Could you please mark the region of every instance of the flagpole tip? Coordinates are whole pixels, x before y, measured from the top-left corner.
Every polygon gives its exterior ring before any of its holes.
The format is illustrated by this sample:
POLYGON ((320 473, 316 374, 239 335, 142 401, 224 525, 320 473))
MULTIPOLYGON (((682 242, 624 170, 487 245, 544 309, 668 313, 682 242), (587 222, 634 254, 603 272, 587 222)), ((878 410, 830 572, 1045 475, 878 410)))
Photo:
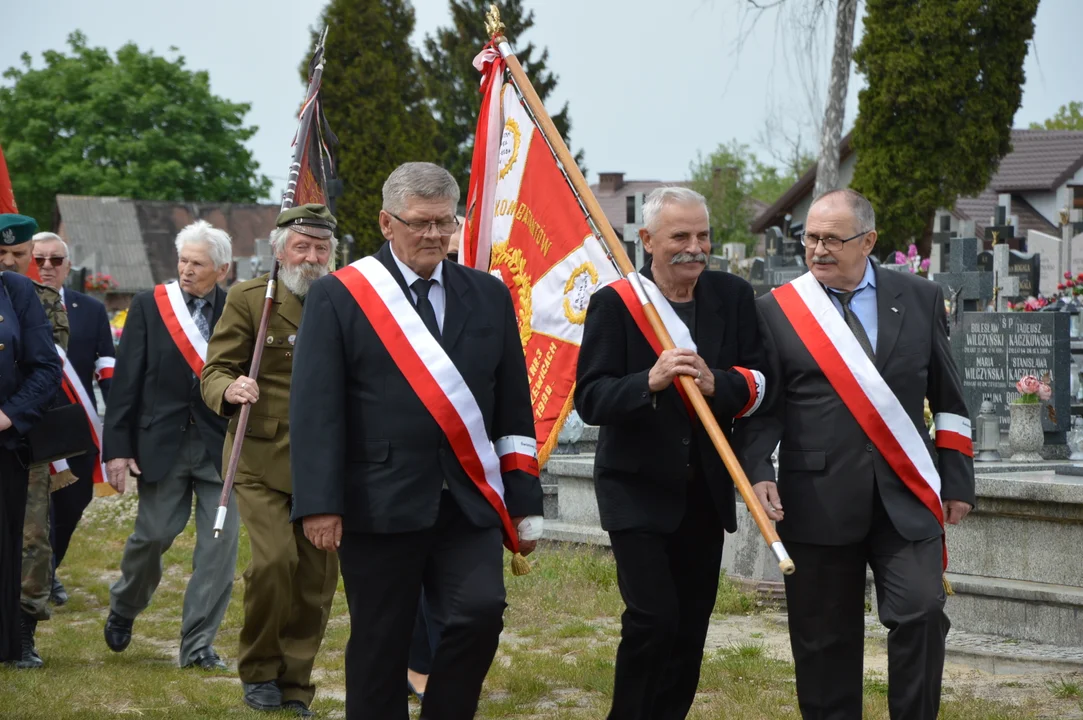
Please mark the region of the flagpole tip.
POLYGON ((499 10, 496 4, 490 4, 490 8, 486 18, 486 30, 491 38, 503 35, 505 27, 501 20, 499 10))

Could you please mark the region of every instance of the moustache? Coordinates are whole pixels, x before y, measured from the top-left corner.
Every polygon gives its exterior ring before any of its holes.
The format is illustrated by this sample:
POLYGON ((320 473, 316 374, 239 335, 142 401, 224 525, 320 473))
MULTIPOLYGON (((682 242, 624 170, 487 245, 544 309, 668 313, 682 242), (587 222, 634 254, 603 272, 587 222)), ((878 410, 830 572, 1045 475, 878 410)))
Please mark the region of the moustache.
POLYGON ((830 257, 822 257, 813 256, 812 261, 813 264, 822 265, 830 265, 837 264, 837 259, 830 257))
POLYGON ((676 254, 671 258, 670 263, 671 265, 691 263, 695 263, 706 264, 708 259, 706 253, 691 253, 681 252, 676 254))

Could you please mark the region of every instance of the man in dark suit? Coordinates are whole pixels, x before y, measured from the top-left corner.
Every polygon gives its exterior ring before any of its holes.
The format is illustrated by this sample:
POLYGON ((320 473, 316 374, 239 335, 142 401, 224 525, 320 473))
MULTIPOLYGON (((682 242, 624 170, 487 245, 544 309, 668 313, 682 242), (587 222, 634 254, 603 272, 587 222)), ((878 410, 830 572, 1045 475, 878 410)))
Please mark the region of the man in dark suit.
POLYGON ((961 521, 976 500, 968 413, 948 340, 943 295, 939 286, 918 276, 874 268, 868 259, 876 240, 875 213, 866 199, 852 190, 836 190, 819 197, 810 209, 803 241, 810 273, 757 301, 768 364, 768 394, 762 409, 739 428, 739 449, 756 492, 795 562, 798 572, 785 578, 791 643, 795 659, 798 697, 803 717, 818 720, 858 720, 862 715, 865 564, 873 570, 880 620, 888 627, 889 705, 892 719, 934 719, 938 712, 948 619, 944 611, 942 525, 961 521), (937 418, 935 463, 923 416, 925 397, 937 418), (777 482, 770 456, 780 441, 777 482))
MULTIPOLYGON (((42 232, 34 235, 32 254, 42 282, 58 290, 67 311, 70 329, 67 356, 91 402, 95 399, 93 381, 97 380, 103 399, 107 401, 113 369, 115 351, 105 306, 100 300, 63 286, 71 268, 68 245, 55 233, 42 232)), ((78 481, 54 492, 51 499, 52 511, 52 547, 54 555, 54 571, 61 563, 83 512, 93 496, 96 469, 100 473, 99 449, 95 448, 88 453, 69 459, 68 463, 78 481)), ((54 572, 51 600, 54 604, 63 605, 68 599, 66 591, 54 572)), ((95 414, 99 411, 95 405, 92 409, 95 414)))
POLYGON ((111 587, 111 607, 105 629, 106 644, 119 653, 130 643, 134 618, 148 606, 162 575, 161 557, 188 523, 195 494, 197 539, 193 560, 193 572, 185 593, 179 658, 181 667, 226 668, 211 645, 229 602, 236 564, 239 526, 235 503, 231 498, 222 538, 212 537, 222 484, 220 475, 226 421, 208 408, 201 397, 200 378, 210 333, 222 312, 226 294, 217 284, 225 279, 231 260, 230 236, 202 220, 185 227, 176 238, 179 280, 134 296, 121 340, 104 426, 104 454, 110 486, 123 493, 128 472, 138 477, 139 505, 134 531, 127 541, 121 565, 122 577, 111 587))
POLYGON ((346 658, 346 717, 403 720, 409 716, 402 686, 421 588, 442 633, 422 705, 422 718, 472 718, 476 710, 482 683, 497 649, 505 603, 501 541, 525 554, 534 549, 534 536, 516 537, 521 528, 536 526, 542 512, 542 493, 535 460, 533 423, 525 363, 509 291, 497 278, 444 260, 449 238, 456 228, 457 183, 447 171, 428 163, 406 163, 395 170, 384 183, 380 228, 389 242, 371 256, 315 282, 309 291, 297 340, 290 397, 291 456, 295 516, 316 548, 337 550, 352 619, 346 658), (519 452, 504 451, 511 442, 519 452))
POLYGON ((669 720, 685 717, 695 695, 707 629, 718 586, 725 530, 736 530, 734 485, 704 428, 677 387, 678 375, 693 377, 727 436, 734 416, 753 411, 762 390, 762 360, 751 285, 734 275, 705 271, 710 246, 708 213, 703 196, 686 188, 665 187, 652 192, 645 201, 641 240, 653 259, 639 277, 679 347, 662 352, 653 331, 644 332, 645 316, 627 279, 596 292, 589 304, 578 366, 574 405, 585 422, 601 426, 595 464, 595 486, 602 526, 610 535, 625 611, 622 617, 622 636, 617 655, 611 717, 616 720, 669 720))

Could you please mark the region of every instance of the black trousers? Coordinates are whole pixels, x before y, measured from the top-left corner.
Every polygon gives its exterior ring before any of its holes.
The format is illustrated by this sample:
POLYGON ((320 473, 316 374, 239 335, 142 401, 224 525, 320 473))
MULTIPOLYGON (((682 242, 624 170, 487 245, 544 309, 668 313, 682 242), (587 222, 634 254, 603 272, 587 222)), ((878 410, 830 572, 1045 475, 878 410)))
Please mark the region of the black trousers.
POLYGON ((0 448, 0 662, 18 661, 21 657, 21 641, 20 637, 21 611, 20 605, 23 534, 28 486, 28 471, 20 463, 14 451, 0 448))
POLYGON ((483 682, 497 650, 506 605, 502 566, 503 548, 500 528, 476 528, 466 519, 449 493, 444 490, 436 526, 422 531, 391 534, 344 533, 339 550, 340 566, 351 617, 351 632, 346 651, 346 716, 348 720, 408 720, 408 701, 403 691, 412 636, 422 585, 430 613, 442 629, 433 661, 420 717, 430 720, 467 720, 474 717, 483 682))
POLYGON ((705 639, 718 588, 724 533, 712 500, 703 481, 695 477, 689 484, 685 515, 676 532, 668 534, 639 531, 610 531, 611 544, 617 567, 618 583, 626 608, 622 616, 621 640, 617 652, 613 700, 609 720, 676 720, 685 718, 693 701, 698 683, 705 639))
POLYGON ((934 720, 938 715, 946 638, 950 623, 943 610, 946 599, 942 582, 942 539, 937 537, 911 543, 895 530, 876 492, 872 529, 863 543, 844 546, 825 546, 787 542, 786 547, 799 571, 785 578, 791 645, 795 661, 798 698, 803 720, 860 720, 862 716, 864 636, 864 593, 867 563, 874 574, 880 621, 888 628, 888 700, 891 720, 934 720))
POLYGON ((53 493, 51 497, 51 542, 54 555, 54 568, 59 567, 65 556, 71 540, 84 511, 93 498, 93 463, 100 462, 96 453, 91 456, 79 456, 68 460, 72 472, 78 477, 77 481, 53 493))
POLYGON ((408 665, 409 669, 426 676, 431 673, 432 661, 440 638, 440 629, 427 604, 423 589, 418 604, 410 648, 408 665))

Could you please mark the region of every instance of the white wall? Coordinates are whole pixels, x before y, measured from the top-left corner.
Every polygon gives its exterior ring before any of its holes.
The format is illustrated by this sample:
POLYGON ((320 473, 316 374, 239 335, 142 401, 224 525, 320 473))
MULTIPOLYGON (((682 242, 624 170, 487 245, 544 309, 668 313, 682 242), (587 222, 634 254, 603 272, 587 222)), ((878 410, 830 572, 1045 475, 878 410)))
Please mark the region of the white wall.
MULTIPOLYGON (((1059 225, 1058 213, 1057 192, 1047 191, 1032 192, 1021 193, 1019 194, 1047 220, 1056 226, 1059 225)), ((1017 209, 1013 207, 1013 214, 1017 214, 1017 209)))

